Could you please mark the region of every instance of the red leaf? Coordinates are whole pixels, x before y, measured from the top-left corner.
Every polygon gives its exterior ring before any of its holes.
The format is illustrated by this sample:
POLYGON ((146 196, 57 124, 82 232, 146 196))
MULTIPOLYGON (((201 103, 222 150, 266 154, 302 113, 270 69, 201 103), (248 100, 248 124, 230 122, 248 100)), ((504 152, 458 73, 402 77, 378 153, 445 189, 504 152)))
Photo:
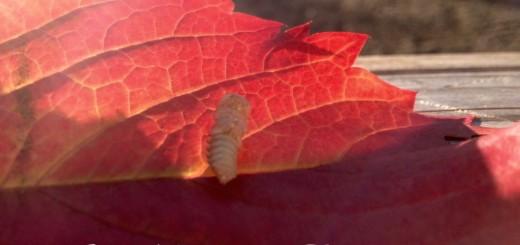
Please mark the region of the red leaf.
MULTIPOLYGON (((240 14, 231 14, 231 3, 215 1, 206 5, 192 1, 176 6, 175 2, 154 2, 157 6, 134 0, 101 4, 72 12, 61 21, 41 28, 45 35, 26 35, 25 45, 6 51, 5 57, 11 57, 12 53, 23 54, 23 59, 9 60, 4 74, 14 74, 4 88, 7 93, 0 99, 0 104, 6 110, 2 136, 6 149, 1 156, 5 163, 0 172, 5 187, 64 184, 162 177, 198 177, 208 168, 203 155, 206 147, 206 135, 213 120, 211 115, 217 101, 226 92, 244 93, 253 105, 252 119, 248 127, 254 132, 304 111, 314 110, 325 105, 342 101, 348 95, 345 69, 352 65, 365 40, 367 35, 343 33, 303 36, 309 26, 304 25, 291 30, 288 35, 278 35, 280 24, 240 14), (61 44, 49 47, 49 38, 56 41, 59 34, 71 33, 74 45, 61 44), (141 30, 134 22, 153 23, 152 27, 141 30), (87 40, 94 45, 79 48, 77 52, 69 51, 87 40), (61 61, 52 48, 58 49, 69 56, 61 61), (117 12, 118 17, 107 18, 107 13, 117 12), (80 35, 81 30, 74 30, 78 26, 85 27, 84 34, 80 35), (95 28, 85 28, 91 23, 98 23, 95 28), (36 50, 33 56, 25 57, 32 50, 36 50), (154 30, 150 35, 141 32, 154 30), (33 72, 37 66, 42 72, 33 72)), ((402 92, 398 90, 379 95, 367 89, 380 90, 390 86, 373 84, 374 88, 363 88, 374 99, 383 99, 402 92)), ((353 71, 352 79, 364 76, 361 71, 353 71)), ((408 104, 412 103, 412 96, 401 95, 408 98, 408 104)), ((292 166, 293 162, 282 162, 281 165, 292 166)))
POLYGON ((518 234, 520 177, 515 164, 520 161, 519 142, 520 124, 459 145, 449 145, 444 136, 469 138, 474 134, 465 118, 433 118, 413 113, 414 93, 393 87, 366 70, 351 67, 368 36, 354 33, 324 33, 309 35, 309 23, 278 33, 282 24, 232 12, 233 4, 227 0, 159 1, 128 0, 124 1, 94 1, 85 4, 39 2, 32 5, 9 1, 0 18, 5 27, 0 34, 0 181, 0 242, 12 244, 120 243, 257 244, 287 243, 292 244, 396 243, 499 242, 520 241, 518 234), (245 95, 253 107, 238 164, 240 176, 226 186, 220 186, 210 172, 205 157, 208 133, 213 122, 212 114, 220 98, 230 92, 245 95), (23 13, 24 25, 7 13, 23 13))

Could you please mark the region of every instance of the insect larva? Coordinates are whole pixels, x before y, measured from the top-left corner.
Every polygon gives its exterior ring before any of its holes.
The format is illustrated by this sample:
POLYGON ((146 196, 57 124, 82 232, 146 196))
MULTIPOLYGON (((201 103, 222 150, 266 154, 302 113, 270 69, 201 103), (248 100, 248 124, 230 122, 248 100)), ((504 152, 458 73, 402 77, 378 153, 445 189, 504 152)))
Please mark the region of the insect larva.
POLYGON ((247 130, 247 119, 251 111, 251 107, 247 99, 242 96, 235 94, 226 94, 222 99, 217 107, 214 115, 215 119, 215 125, 211 128, 208 152, 208 162, 219 179, 220 183, 225 184, 236 177, 236 166, 238 149, 240 148, 242 139, 247 130))

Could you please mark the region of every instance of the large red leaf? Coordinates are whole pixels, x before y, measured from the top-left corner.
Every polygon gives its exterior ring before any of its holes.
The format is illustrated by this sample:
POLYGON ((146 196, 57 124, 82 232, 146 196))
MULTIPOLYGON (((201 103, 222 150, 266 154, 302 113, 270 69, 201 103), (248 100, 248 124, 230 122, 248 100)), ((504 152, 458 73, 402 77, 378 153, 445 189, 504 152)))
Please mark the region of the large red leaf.
POLYGON ((308 23, 279 34, 281 24, 238 13, 232 13, 233 4, 226 0, 186 1, 158 1, 128 0, 57 4, 39 1, 41 13, 31 14, 32 5, 8 1, 5 8, 24 13, 25 25, 21 25, 9 14, 0 15, 5 28, 0 39, 0 129, 0 241, 12 244, 32 244, 35 238, 41 244, 72 243, 197 243, 220 244, 253 243, 403 243, 407 242, 430 243, 485 241, 489 239, 520 239, 512 230, 519 227, 518 174, 515 165, 519 160, 518 146, 520 125, 456 146, 444 140, 444 136, 469 137, 476 134, 466 126, 470 119, 428 117, 413 113, 414 93, 393 87, 365 70, 351 67, 367 36, 353 33, 322 33, 308 36, 308 23), (239 178, 223 188, 212 176, 205 159, 207 135, 213 122, 212 113, 220 98, 229 91, 245 95, 253 109, 239 159, 239 178))
POLYGON ((168 179, 58 187, 32 188, 24 191, 4 190, 0 204, 7 215, 1 222, 4 240, 28 244, 35 239, 49 243, 83 243, 96 242, 138 244, 150 243, 173 244, 354 244, 443 244, 448 243, 471 244, 515 244, 520 242, 520 236, 517 231, 520 224, 520 173, 515 167, 520 160, 518 153, 508 155, 519 145, 520 123, 513 127, 493 135, 461 144, 367 160, 346 161, 313 169, 241 176, 223 188, 215 178, 202 178, 189 181, 168 179), (507 142, 507 146, 497 142, 507 142))

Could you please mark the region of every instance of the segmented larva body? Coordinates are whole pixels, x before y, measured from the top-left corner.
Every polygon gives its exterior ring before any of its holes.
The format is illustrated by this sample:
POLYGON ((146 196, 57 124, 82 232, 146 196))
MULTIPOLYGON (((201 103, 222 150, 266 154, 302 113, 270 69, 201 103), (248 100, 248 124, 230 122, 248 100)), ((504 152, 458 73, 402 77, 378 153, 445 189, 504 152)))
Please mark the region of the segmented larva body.
POLYGON ((236 177, 236 166, 238 149, 240 148, 242 139, 247 130, 247 119, 251 111, 251 107, 247 99, 242 96, 235 94, 226 94, 222 99, 217 107, 214 115, 215 119, 215 124, 211 130, 210 135, 208 153, 207 157, 210 165, 221 183, 225 184, 236 177))

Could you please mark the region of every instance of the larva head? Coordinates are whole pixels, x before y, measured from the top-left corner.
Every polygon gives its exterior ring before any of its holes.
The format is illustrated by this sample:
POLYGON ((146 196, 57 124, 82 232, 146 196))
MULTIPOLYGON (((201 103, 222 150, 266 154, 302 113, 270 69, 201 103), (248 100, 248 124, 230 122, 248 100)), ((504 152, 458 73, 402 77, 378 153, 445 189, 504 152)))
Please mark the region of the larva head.
MULTIPOLYGON (((229 93, 224 96, 220 102, 217 108, 217 111, 220 110, 231 110, 237 112, 245 118, 249 116, 251 110, 251 106, 245 97, 241 96, 241 95, 229 93)), ((218 112, 216 113, 218 116, 218 112)))

